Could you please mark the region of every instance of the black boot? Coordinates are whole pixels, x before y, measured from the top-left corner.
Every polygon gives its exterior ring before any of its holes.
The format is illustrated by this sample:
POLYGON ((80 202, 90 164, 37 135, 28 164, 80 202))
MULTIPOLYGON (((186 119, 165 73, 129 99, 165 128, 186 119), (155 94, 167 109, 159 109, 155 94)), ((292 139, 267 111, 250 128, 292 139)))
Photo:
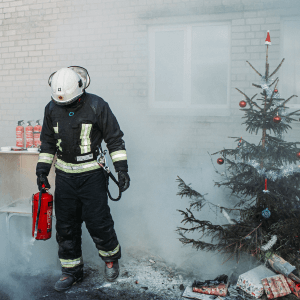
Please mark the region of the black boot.
POLYGON ((75 268, 69 269, 71 270, 66 270, 66 268, 62 268, 62 275, 59 280, 55 283, 54 289, 59 292, 65 291, 72 287, 72 286, 83 279, 83 269, 81 268, 80 270, 76 270, 76 272, 73 272, 75 268))
POLYGON ((118 277, 119 273, 119 267, 118 260, 114 260, 116 261, 109 262, 105 262, 105 275, 104 275, 107 281, 113 281, 118 277))

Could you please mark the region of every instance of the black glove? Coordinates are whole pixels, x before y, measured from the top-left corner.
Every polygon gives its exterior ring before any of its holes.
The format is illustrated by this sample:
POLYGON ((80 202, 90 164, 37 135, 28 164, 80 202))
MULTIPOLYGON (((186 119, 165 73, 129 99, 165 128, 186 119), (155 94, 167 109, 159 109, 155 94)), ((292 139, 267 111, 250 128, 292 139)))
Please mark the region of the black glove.
POLYGON ((43 183, 45 185, 44 189, 50 189, 50 185, 48 181, 47 176, 44 174, 40 174, 37 178, 37 183, 39 191, 41 191, 43 183))
POLYGON ((130 182, 130 178, 127 172, 123 171, 119 171, 118 174, 119 188, 121 192, 123 192, 129 188, 130 182))

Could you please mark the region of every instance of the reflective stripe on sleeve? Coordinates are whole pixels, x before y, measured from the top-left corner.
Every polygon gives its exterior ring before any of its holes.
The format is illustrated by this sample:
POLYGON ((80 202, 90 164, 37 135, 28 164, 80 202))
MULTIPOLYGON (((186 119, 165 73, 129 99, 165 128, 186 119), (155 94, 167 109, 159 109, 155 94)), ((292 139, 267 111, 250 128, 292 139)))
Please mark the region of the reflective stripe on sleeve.
POLYGON ((54 155, 47 153, 40 153, 39 156, 38 162, 42 162, 52 164, 54 156, 54 155))
POLYGON ((67 268, 71 268, 75 267, 83 263, 82 257, 79 258, 75 259, 60 259, 61 265, 62 267, 67 268))
POLYGON ((110 155, 113 163, 119 161, 123 160, 127 160, 127 157, 126 150, 120 150, 118 151, 112 152, 110 155))
POLYGON ((55 165, 56 168, 63 171, 67 173, 80 173, 89 171, 99 169, 100 167, 97 162, 98 161, 94 161, 85 163, 77 164, 67 163, 61 160, 62 159, 57 159, 57 161, 55 165))
POLYGON ((99 250, 99 254, 104 257, 107 257, 112 256, 119 252, 120 248, 120 247, 119 243, 116 248, 114 250, 110 251, 105 251, 99 250))

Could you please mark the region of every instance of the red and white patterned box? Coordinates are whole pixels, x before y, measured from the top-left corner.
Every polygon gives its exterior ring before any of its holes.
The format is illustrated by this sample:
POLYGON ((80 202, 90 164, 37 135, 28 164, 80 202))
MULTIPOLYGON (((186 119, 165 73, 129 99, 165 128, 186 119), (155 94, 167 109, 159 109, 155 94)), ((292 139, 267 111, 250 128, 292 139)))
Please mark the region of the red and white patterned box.
POLYGON ((262 278, 270 277, 276 275, 274 272, 265 267, 265 266, 261 265, 247 272, 240 275, 238 279, 237 286, 247 293, 254 297, 259 298, 264 294, 264 288, 261 282, 262 278))
POLYGON ((193 287, 193 292, 201 293, 204 294, 222 296, 226 296, 227 294, 228 284, 220 283, 222 284, 220 284, 216 286, 207 286, 197 287, 193 287))
POLYGON ((264 287, 265 292, 268 298, 268 299, 279 298, 277 297, 282 297, 291 293, 291 291, 287 282, 285 278, 286 277, 281 274, 270 277, 269 277, 262 279, 262 283, 264 287))

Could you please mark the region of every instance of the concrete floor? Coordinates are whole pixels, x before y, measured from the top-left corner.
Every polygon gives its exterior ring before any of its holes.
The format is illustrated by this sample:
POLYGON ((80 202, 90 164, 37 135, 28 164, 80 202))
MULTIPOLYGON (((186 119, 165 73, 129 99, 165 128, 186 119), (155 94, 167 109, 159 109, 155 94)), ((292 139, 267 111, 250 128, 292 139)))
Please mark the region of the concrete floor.
POLYGON ((60 276, 60 270, 54 270, 42 273, 36 274, 25 273, 19 274, 15 271, 10 275, 12 279, 12 285, 0 283, 0 300, 38 300, 51 299, 56 300, 79 299, 83 300, 90 299, 120 300, 135 299, 147 300, 180 299, 183 292, 183 287, 192 282, 192 278, 188 279, 189 275, 177 269, 173 266, 167 265, 160 257, 156 257, 147 253, 142 252, 129 255, 126 253, 120 262, 120 275, 116 282, 110 283, 106 282, 103 277, 104 263, 97 265, 89 263, 85 264, 84 271, 84 280, 76 284, 69 290, 63 293, 56 292, 53 288, 56 281, 60 276))

